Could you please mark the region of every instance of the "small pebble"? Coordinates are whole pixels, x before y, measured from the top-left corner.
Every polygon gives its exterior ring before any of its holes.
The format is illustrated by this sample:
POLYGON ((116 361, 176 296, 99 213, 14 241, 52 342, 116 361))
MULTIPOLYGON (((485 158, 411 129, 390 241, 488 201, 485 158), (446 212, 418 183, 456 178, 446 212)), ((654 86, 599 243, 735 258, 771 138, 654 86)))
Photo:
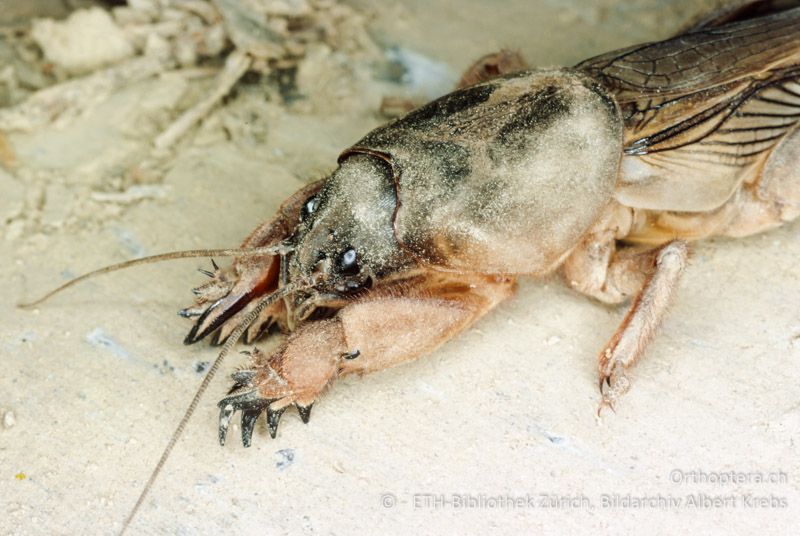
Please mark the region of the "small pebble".
POLYGON ((3 418, 3 426, 5 429, 9 429, 16 425, 16 418, 14 412, 11 410, 9 410, 4 413, 3 418))
POLYGON ((294 449, 282 449, 276 452, 276 457, 278 460, 276 463, 276 468, 279 470, 284 470, 290 466, 294 462, 295 454, 294 449))

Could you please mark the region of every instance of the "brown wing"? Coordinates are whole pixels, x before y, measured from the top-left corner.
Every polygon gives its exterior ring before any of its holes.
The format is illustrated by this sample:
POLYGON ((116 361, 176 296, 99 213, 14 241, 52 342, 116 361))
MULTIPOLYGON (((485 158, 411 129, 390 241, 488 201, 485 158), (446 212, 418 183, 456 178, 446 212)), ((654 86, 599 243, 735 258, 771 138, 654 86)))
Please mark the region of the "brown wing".
POLYGON ((686 34, 666 41, 641 45, 601 55, 583 62, 576 67, 603 83, 614 95, 622 108, 626 131, 626 148, 632 155, 675 147, 676 142, 664 143, 677 136, 683 144, 692 142, 711 131, 728 113, 778 72, 800 65, 800 8, 768 16, 686 34))
POLYGON ((680 35, 712 27, 717 27, 736 22, 765 16, 784 11, 800 6, 800 0, 727 0, 713 12, 701 14, 688 22, 676 35, 680 35))
POLYGON ((666 41, 642 45, 602 55, 579 64, 577 68, 597 79, 615 96, 621 108, 625 125, 624 150, 629 157, 623 161, 619 200, 632 206, 664 210, 711 210, 726 200, 755 164, 800 119, 800 96, 796 82, 800 76, 800 8, 717 27, 704 28, 666 41))

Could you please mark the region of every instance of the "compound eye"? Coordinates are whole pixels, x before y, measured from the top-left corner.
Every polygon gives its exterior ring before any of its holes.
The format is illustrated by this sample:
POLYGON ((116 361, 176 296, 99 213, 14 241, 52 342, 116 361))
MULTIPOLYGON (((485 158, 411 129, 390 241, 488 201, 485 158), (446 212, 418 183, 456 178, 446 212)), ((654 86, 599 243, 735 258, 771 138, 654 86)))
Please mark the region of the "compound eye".
POLYGON ((313 214, 317 209, 319 205, 319 199, 317 195, 311 195, 303 204, 301 211, 301 218, 303 221, 307 220, 309 216, 313 214))
POLYGON ((344 250, 340 255, 338 264, 339 270, 342 274, 349 275, 354 275, 360 272, 357 253, 355 249, 351 247, 344 250))

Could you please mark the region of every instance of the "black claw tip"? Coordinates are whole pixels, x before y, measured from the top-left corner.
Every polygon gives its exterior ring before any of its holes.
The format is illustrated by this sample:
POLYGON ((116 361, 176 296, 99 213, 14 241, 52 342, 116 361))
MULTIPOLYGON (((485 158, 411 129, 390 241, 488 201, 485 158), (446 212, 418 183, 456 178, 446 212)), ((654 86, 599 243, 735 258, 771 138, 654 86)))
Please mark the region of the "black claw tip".
POLYGON ((178 311, 178 315, 184 318, 191 318, 197 316, 199 316, 198 313, 192 311, 188 308, 186 308, 178 311))
POLYGON ((286 408, 282 408, 278 410, 273 410, 267 407, 267 422, 270 435, 273 439, 276 437, 278 427, 280 419, 282 415, 286 408))
POLYGON ((221 332, 219 330, 215 332, 214 333, 211 339, 210 344, 212 346, 219 346, 224 343, 224 341, 221 336, 221 332))
POLYGON ((198 268, 198 270, 201 274, 205 275, 210 278, 212 278, 214 277, 214 273, 210 271, 203 269, 198 268))
POLYGON ((250 447, 252 435, 257 419, 261 412, 261 409, 250 409, 242 411, 241 427, 242 439, 242 443, 245 448, 250 447))
POLYGON ((213 258, 212 257, 211 262, 213 267, 216 272, 217 270, 218 272, 219 268, 217 264, 213 258))
POLYGON ((230 421, 235 409, 232 404, 228 404, 224 406, 221 406, 220 412, 219 423, 219 441, 221 446, 224 446, 229 425, 230 421))
POLYGON ((307 406, 296 405, 300 416, 303 423, 307 424, 310 420, 310 416, 313 405, 312 403, 307 406))
POLYGON ((195 324, 190 330, 183 342, 186 345, 190 345, 198 341, 200 339, 197 337, 198 325, 199 324, 195 324))
MULTIPOLYGON (((219 433, 220 439, 220 443, 224 445, 228 427, 232 414, 238 410, 242 411, 241 425, 242 429, 242 442, 245 447, 249 447, 251 443, 252 434, 259 415, 264 411, 273 400, 262 398, 255 390, 251 390, 223 398, 217 405, 220 409, 219 433)), ((251 371, 240 371, 245 374, 251 371)))
POLYGON ((245 332, 242 337, 242 342, 247 345, 254 343, 257 338, 257 333, 253 331, 253 326, 251 325, 245 332))

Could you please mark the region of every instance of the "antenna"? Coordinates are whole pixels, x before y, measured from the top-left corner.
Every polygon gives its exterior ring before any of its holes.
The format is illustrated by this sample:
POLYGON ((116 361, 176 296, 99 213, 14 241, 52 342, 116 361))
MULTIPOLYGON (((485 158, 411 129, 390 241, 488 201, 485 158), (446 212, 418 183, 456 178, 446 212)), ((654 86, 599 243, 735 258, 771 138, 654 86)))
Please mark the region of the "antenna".
POLYGON ((234 330, 226 341, 217 357, 210 368, 196 392, 163 452, 159 460, 142 490, 134 506, 128 515, 118 535, 122 536, 130 525, 162 470, 170 454, 183 432, 187 424, 194 412, 200 400, 217 371, 226 355, 248 327, 266 307, 301 287, 289 284, 262 298, 253 310, 248 313, 234 330))
POLYGON ((16 306, 25 309, 30 309, 42 303, 57 294, 81 282, 96 276, 140 265, 174 259, 204 257, 235 257, 269 255, 283 254, 290 251, 290 247, 282 244, 274 246, 250 248, 220 249, 215 250, 211 249, 178 251, 138 258, 107 266, 97 269, 74 278, 33 301, 20 303, 16 306))
MULTIPOLYGON (((130 525, 163 468, 171 452, 185 429, 199 402, 226 356, 242 335, 263 310, 278 300, 297 290, 312 285, 307 281, 299 281, 294 284, 287 284, 268 295, 259 299, 255 308, 246 315, 230 335, 202 381, 140 494, 134 506, 127 517, 120 532, 122 536, 130 525)), ((134 259, 103 267, 83 274, 70 280, 33 301, 20 303, 18 307, 25 309, 33 308, 61 292, 85 280, 104 274, 140 265, 174 259, 205 257, 236 257, 276 255, 284 255, 293 249, 291 245, 284 243, 275 245, 249 248, 223 249, 208 249, 177 251, 134 259)))

